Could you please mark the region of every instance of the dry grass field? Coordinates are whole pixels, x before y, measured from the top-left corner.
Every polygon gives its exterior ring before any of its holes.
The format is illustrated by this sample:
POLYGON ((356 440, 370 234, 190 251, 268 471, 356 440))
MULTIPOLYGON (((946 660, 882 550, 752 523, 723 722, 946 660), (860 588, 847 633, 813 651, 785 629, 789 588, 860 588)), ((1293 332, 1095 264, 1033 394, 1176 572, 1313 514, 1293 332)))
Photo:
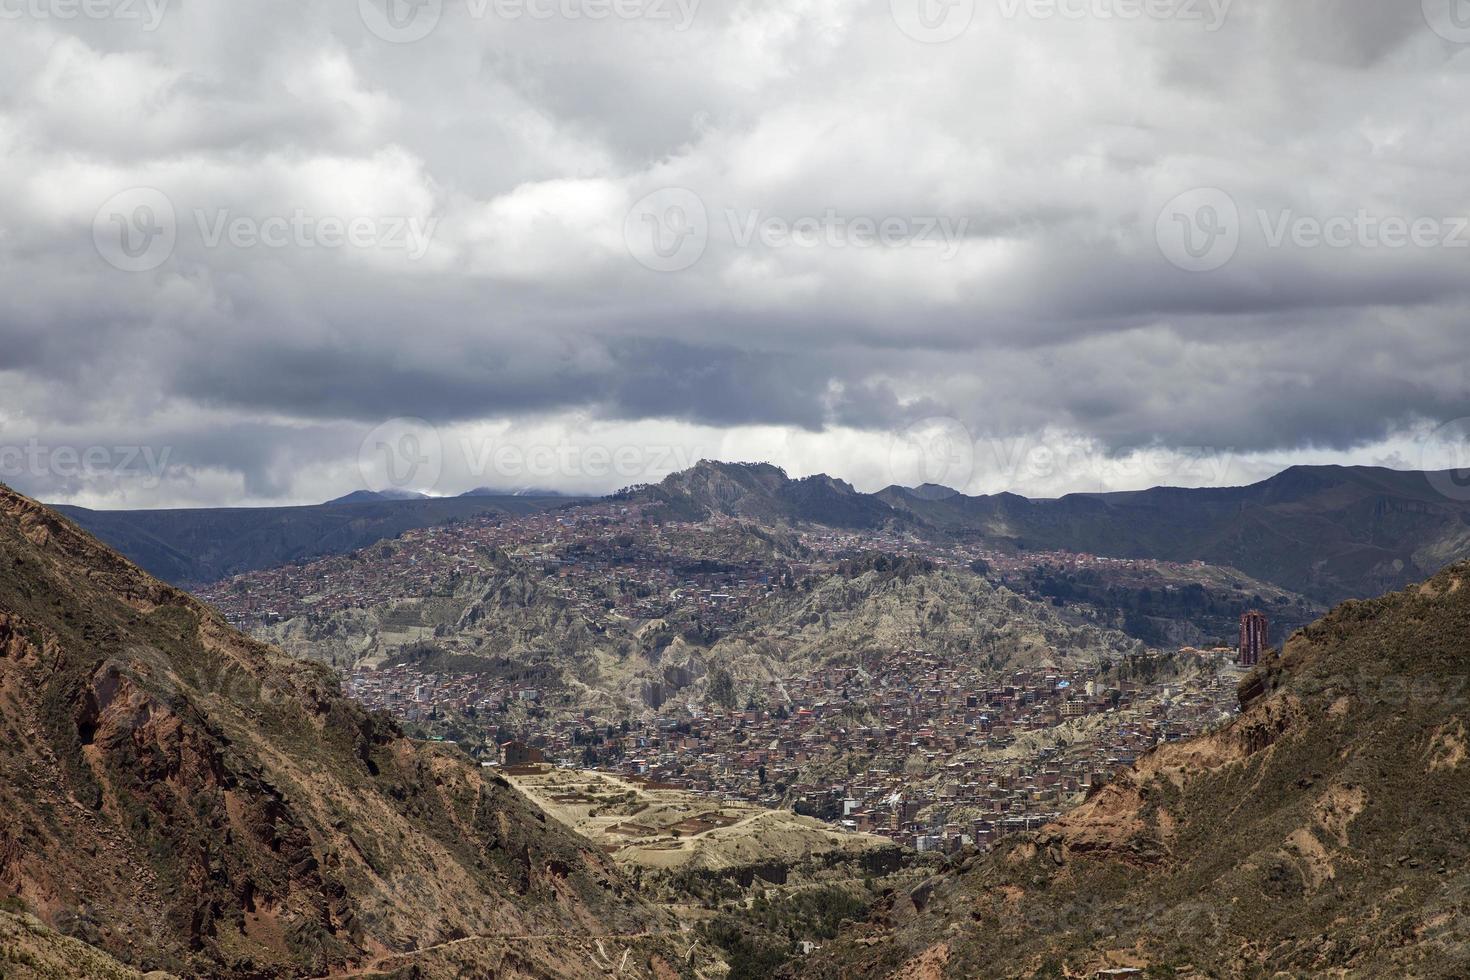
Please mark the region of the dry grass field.
POLYGON ((872 835, 849 833, 817 819, 742 803, 714 800, 676 789, 660 788, 637 780, 594 771, 558 769, 547 765, 512 767, 501 771, 511 783, 551 816, 604 849, 621 864, 664 870, 724 869, 769 862, 792 862, 833 853, 854 855, 892 845, 887 840, 872 835))

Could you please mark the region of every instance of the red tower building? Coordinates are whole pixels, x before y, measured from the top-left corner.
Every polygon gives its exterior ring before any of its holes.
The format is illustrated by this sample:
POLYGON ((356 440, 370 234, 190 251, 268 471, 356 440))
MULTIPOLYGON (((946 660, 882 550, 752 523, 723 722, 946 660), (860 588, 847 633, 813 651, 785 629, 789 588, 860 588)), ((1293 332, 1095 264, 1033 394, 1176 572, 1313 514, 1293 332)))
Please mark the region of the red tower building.
POLYGON ((1269 620, 1265 613, 1259 610, 1251 610, 1242 614, 1240 622, 1239 660, 1240 666, 1251 667, 1256 666, 1264 653, 1269 647, 1269 620))

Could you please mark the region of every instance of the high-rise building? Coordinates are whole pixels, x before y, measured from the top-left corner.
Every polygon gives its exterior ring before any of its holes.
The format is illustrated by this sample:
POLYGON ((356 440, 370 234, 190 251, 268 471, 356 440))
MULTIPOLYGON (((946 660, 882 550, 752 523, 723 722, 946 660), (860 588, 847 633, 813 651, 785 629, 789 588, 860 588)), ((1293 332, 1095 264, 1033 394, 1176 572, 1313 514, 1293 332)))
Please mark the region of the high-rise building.
POLYGON ((1269 620, 1265 613, 1259 610, 1250 610, 1242 614, 1240 622, 1239 660, 1240 666, 1255 667, 1269 646, 1269 620))

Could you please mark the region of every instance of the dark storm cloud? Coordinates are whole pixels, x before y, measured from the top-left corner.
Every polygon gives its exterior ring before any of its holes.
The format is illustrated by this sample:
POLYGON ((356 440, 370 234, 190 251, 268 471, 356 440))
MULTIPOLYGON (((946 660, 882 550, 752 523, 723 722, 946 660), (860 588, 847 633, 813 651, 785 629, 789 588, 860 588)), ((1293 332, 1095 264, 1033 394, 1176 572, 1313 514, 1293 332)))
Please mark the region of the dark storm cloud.
POLYGON ((178 391, 196 401, 228 409, 279 410, 302 416, 376 421, 399 414, 450 423, 494 416, 593 408, 609 419, 682 418, 709 425, 792 424, 815 429, 827 421, 823 408, 824 370, 808 358, 644 338, 606 339, 583 336, 563 350, 531 350, 529 344, 507 351, 502 344, 468 343, 450 349, 401 351, 283 345, 266 349, 230 344, 182 364, 175 381, 178 391))
POLYGON ((1297 0, 1291 3, 1276 4, 1270 15, 1286 40, 1305 56, 1352 68, 1368 68, 1388 57, 1410 37, 1425 28, 1423 12, 1419 5, 1408 3, 1386 3, 1381 0, 1297 0))
MULTIPOLYGON (((807 467, 851 464, 881 486, 886 434, 937 416, 996 439, 1060 431, 1114 454, 1144 447, 1283 454, 1393 442, 1428 421, 1470 415, 1467 345, 1470 176, 1463 167, 1470 44, 1428 7, 1363 0, 1235 1, 1215 31, 1185 18, 1119 19, 1108 0, 1056 6, 979 4, 970 28, 945 45, 906 35, 889 4, 703 2, 690 22, 474 17, 479 5, 448 4, 436 30, 413 44, 375 38, 353 4, 174 4, 158 25, 43 16, 0 21, 8 52, 0 71, 0 172, 15 191, 0 206, 0 444, 169 446, 173 481, 129 500, 305 499, 348 487, 365 429, 399 416, 446 426, 498 426, 496 439, 563 439, 593 428, 614 440, 682 438, 751 455, 811 452, 815 435, 859 432, 807 467), (158 263, 130 272, 106 240, 143 215, 133 188, 156 188, 173 211, 176 240, 158 263), (1407 246, 1382 244, 1396 222, 1424 233, 1407 246), (1206 238, 1225 219, 1239 240, 1206 238), (1182 216, 1167 208, 1203 188, 1182 216)), ((84 486, 43 469, 18 481, 37 492, 107 497, 114 484, 84 486)))
POLYGON ((699 347, 675 341, 658 341, 640 338, 621 342, 615 348, 604 404, 614 418, 677 417, 719 426, 758 423, 792 424, 806 428, 819 428, 823 423, 821 378, 804 363, 781 355, 724 348, 699 347))

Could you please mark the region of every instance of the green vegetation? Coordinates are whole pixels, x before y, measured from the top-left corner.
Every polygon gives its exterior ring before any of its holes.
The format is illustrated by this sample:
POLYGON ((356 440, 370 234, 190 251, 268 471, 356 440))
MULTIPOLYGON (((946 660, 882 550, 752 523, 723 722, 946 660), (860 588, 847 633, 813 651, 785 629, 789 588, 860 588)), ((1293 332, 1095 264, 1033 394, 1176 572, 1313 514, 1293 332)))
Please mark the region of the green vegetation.
POLYGON ((734 708, 737 702, 737 697, 732 676, 726 668, 720 665, 710 668, 707 691, 707 695, 710 701, 729 710, 734 708))
POLYGON ((728 980, 766 980, 781 966, 801 954, 800 945, 803 941, 818 944, 835 938, 844 923, 864 920, 872 896, 867 890, 833 885, 817 887, 788 893, 762 890, 748 904, 725 910, 714 921, 700 925, 700 936, 723 950, 731 969, 728 980))

